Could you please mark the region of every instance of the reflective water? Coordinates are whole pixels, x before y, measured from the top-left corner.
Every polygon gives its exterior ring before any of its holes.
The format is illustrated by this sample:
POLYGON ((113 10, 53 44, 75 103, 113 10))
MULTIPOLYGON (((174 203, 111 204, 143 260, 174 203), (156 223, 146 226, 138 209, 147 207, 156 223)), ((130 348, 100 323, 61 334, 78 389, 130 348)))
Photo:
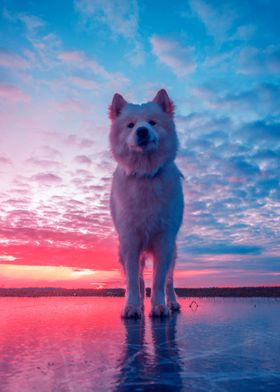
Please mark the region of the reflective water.
POLYGON ((148 317, 149 305, 147 301, 145 320, 139 321, 134 320, 122 321, 119 317, 124 298, 0 298, 0 392, 26 392, 35 391, 46 392, 125 391, 186 391, 190 392, 233 391, 280 391, 280 301, 272 299, 195 299, 191 306, 192 299, 180 299, 183 311, 167 320, 152 320, 148 317))

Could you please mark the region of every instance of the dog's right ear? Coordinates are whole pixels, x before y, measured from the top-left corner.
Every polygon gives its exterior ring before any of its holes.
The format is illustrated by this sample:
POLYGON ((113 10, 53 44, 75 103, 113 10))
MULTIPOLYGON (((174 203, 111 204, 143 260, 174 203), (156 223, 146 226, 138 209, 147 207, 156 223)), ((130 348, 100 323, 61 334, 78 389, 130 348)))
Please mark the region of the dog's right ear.
POLYGON ((116 93, 113 97, 112 103, 109 107, 109 118, 112 120, 116 119, 120 114, 123 108, 127 103, 127 102, 120 94, 116 93))

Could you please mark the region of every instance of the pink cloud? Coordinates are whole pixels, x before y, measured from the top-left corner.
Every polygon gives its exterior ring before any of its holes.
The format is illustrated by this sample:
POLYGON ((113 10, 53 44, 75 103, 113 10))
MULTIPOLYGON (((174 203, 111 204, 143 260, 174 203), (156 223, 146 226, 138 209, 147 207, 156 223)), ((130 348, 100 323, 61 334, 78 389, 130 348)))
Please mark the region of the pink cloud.
POLYGON ((30 66, 28 62, 20 56, 12 52, 4 51, 0 51, 0 66, 1 66, 9 68, 16 68, 25 69, 29 67, 30 66))
POLYGON ((24 162, 27 164, 37 167, 47 168, 51 167, 58 168, 61 166, 60 162, 59 162, 55 160, 48 159, 44 159, 33 157, 31 157, 24 162))
POLYGON ((101 85, 98 83, 90 79, 83 78, 75 76, 70 78, 71 82, 72 82, 76 85, 81 88, 90 90, 95 91, 100 91, 101 89, 101 85))
POLYGON ((88 156, 84 155, 79 155, 74 158, 75 162, 82 164, 84 164, 88 165, 92 163, 92 161, 88 156))
POLYGON ((64 140, 66 144, 74 146, 80 148, 86 148, 91 147, 95 144, 94 140, 86 138, 82 138, 79 136, 74 134, 70 134, 72 135, 66 136, 68 137, 64 140))
POLYGON ((110 73, 109 73, 100 65, 94 60, 93 59, 89 59, 83 52, 75 51, 63 51, 58 54, 58 58, 62 61, 70 66, 74 66, 80 68, 84 70, 90 70, 94 73, 105 78, 106 79, 110 79, 111 77, 110 73))
POLYGON ((84 56, 82 52, 76 51, 64 51, 60 53, 59 52, 58 58, 66 62, 71 62, 78 63, 84 60, 84 56))
POLYGON ((20 89, 17 87, 12 85, 6 84, 1 84, 0 87, 0 99, 1 99, 10 103, 26 102, 30 102, 30 97, 20 89))
POLYGON ((10 159, 3 156, 0 156, 0 165, 12 165, 12 161, 10 159))
POLYGON ((32 176, 31 179, 38 182, 42 184, 49 185, 61 183, 62 181, 61 177, 51 173, 39 173, 37 174, 32 176))
POLYGON ((63 102, 56 104, 58 110, 63 111, 78 112, 82 113, 90 110, 90 108, 93 108, 85 101, 79 101, 75 99, 66 98, 63 102))
POLYGON ((61 154, 59 150, 48 145, 43 145, 36 150, 37 155, 44 158, 44 159, 48 159, 52 160, 57 159, 61 157, 61 154))

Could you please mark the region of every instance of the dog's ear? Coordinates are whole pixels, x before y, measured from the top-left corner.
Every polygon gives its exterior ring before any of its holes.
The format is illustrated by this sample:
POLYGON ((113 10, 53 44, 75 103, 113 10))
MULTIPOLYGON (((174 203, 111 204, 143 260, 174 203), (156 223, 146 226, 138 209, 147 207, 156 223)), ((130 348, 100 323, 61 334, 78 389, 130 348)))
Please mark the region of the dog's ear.
POLYGON ((161 107, 163 111, 167 113, 168 115, 173 116, 174 114, 174 110, 175 108, 173 103, 169 97, 165 89, 162 89, 158 91, 153 101, 154 102, 158 103, 161 107))
POLYGON ((123 108, 127 103, 127 102, 120 94, 116 93, 115 93, 113 97, 111 105, 109 107, 109 118, 112 120, 116 119, 120 114, 123 108))

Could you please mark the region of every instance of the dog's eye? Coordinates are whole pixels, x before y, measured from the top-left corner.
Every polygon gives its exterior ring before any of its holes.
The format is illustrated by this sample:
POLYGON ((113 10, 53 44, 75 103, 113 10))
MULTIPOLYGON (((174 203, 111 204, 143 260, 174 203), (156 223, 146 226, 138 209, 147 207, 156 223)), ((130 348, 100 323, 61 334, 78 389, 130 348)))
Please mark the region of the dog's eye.
POLYGON ((153 126, 156 125, 156 122, 152 120, 151 121, 150 119, 149 124, 153 126))
POLYGON ((129 128, 133 128, 135 124, 132 122, 131 122, 126 126, 129 128))

